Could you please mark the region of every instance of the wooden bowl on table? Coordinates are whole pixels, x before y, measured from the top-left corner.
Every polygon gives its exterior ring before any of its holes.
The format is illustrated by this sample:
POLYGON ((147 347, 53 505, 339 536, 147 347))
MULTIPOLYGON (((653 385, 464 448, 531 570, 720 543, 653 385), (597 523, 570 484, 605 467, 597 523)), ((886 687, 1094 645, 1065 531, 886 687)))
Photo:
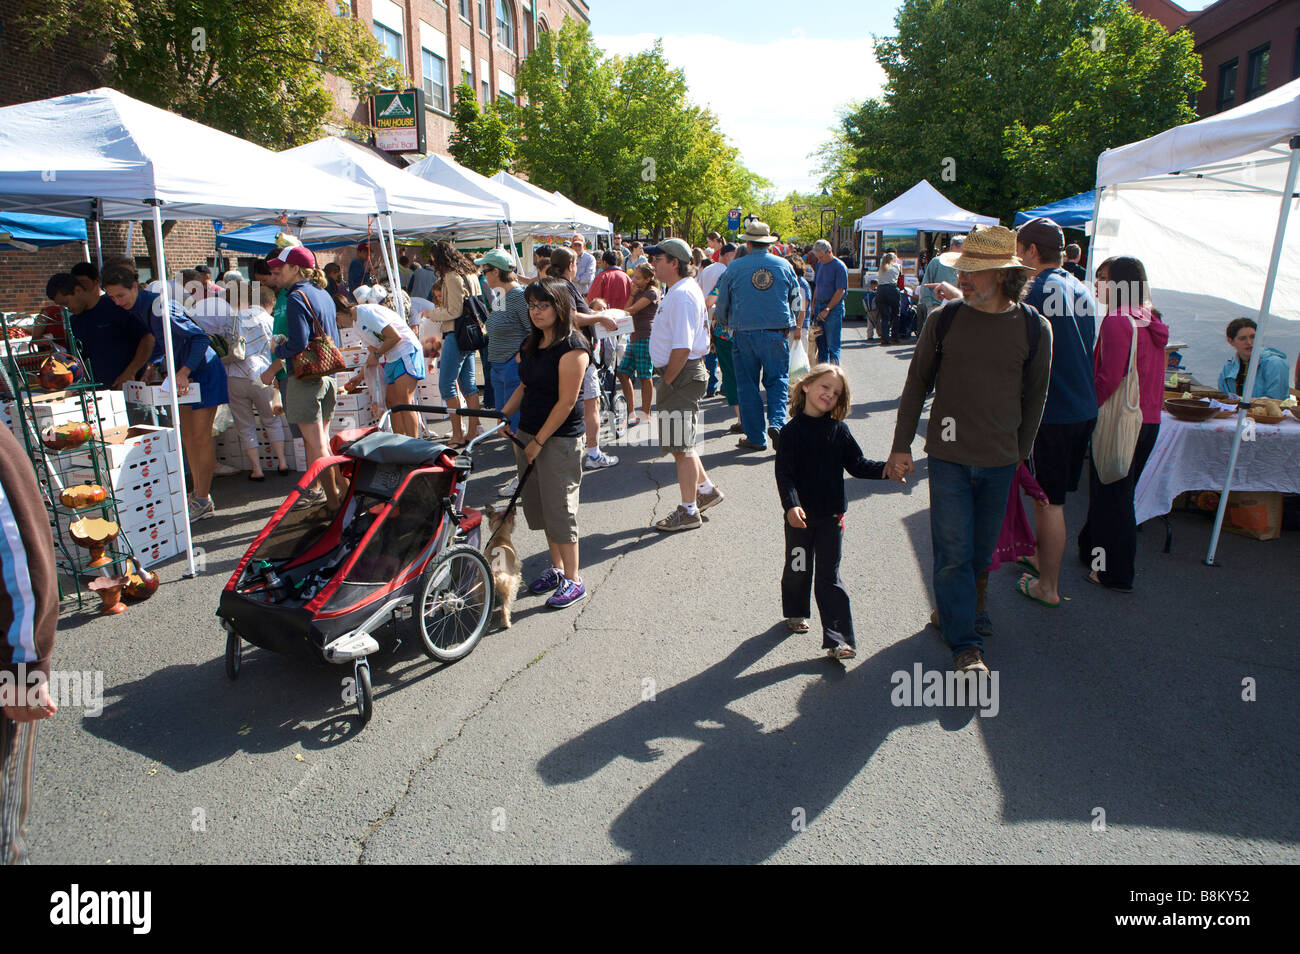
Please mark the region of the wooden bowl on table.
POLYGON ((1164 401, 1164 409, 1177 420, 1188 422, 1203 422, 1215 416, 1216 410, 1207 402, 1182 399, 1170 399, 1164 401))

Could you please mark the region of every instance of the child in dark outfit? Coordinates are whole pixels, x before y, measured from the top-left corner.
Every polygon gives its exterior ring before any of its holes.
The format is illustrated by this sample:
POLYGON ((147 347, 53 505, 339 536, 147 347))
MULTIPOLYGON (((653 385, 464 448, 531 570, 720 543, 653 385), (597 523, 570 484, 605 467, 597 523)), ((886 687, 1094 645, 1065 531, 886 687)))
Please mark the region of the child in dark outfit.
POLYGON ((856 655, 849 596, 838 574, 845 509, 844 470, 858 478, 885 479, 884 462, 867 460, 844 420, 851 404, 847 379, 839 366, 823 363, 817 365, 791 389, 790 418, 780 432, 775 466, 778 489, 785 516, 786 560, 781 584, 783 612, 792 632, 807 632, 811 590, 815 593, 823 630, 823 647, 830 658, 849 659, 856 655))

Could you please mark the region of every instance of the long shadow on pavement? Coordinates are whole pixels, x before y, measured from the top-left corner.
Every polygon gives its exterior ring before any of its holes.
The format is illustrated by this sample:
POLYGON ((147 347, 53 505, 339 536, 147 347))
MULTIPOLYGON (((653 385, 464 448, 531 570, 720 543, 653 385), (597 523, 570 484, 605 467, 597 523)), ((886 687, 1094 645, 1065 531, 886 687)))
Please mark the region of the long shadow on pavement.
POLYGON ((632 802, 612 824, 611 836, 638 863, 755 863, 767 859, 797 833, 792 823, 799 809, 810 828, 895 728, 937 718, 949 730, 959 729, 971 720, 976 710, 904 708, 891 704, 891 675, 921 659, 929 670, 942 666, 948 657, 932 633, 918 633, 847 669, 828 659, 812 659, 741 675, 779 643, 784 623, 742 643, 727 657, 701 673, 551 751, 538 765, 539 774, 549 786, 586 780, 619 756, 647 763, 661 757, 653 740, 670 737, 699 741, 700 746, 667 771, 632 802), (729 703, 791 677, 822 674, 800 697, 797 718, 786 728, 773 731, 729 709, 729 703))

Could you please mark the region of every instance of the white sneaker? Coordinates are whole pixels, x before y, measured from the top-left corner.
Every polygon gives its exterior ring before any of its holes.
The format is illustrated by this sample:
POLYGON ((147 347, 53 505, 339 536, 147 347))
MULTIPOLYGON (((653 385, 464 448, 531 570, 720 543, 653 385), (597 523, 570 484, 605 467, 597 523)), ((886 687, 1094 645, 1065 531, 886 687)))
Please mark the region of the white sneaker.
POLYGON ((608 455, 601 451, 597 456, 593 457, 590 453, 584 454, 582 467, 586 471, 592 471, 606 468, 614 466, 618 464, 619 460, 617 456, 608 455))
POLYGON ((519 485, 519 479, 517 475, 506 484, 498 489, 498 497, 509 497, 514 495, 519 485))
POLYGON ((231 476, 241 473, 240 468, 234 467, 224 463, 217 463, 212 474, 220 477, 231 476))

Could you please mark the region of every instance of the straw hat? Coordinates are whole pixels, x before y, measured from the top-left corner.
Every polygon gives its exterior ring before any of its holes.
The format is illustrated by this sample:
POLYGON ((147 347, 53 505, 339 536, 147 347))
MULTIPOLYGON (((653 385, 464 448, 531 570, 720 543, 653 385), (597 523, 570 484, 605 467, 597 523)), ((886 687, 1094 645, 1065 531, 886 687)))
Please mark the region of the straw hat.
POLYGON ((1013 230, 1000 226, 974 226, 968 234, 964 247, 961 251, 943 253, 938 257, 941 264, 967 272, 1015 268, 1032 268, 1023 263, 1016 254, 1016 234, 1013 230))
POLYGON ((776 237, 772 235, 767 224, 757 220, 752 220, 747 226, 746 231, 739 236, 746 242, 756 244, 771 244, 776 241, 776 237))

